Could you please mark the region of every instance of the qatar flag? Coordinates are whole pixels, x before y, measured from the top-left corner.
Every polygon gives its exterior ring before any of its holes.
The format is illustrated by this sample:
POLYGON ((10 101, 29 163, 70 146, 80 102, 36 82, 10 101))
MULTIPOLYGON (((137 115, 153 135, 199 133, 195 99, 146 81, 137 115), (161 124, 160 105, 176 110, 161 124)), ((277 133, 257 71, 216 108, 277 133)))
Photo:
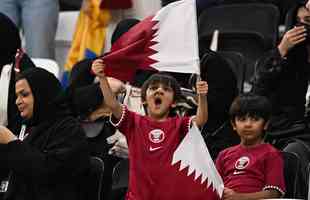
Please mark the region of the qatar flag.
POLYGON ((211 189, 217 193, 217 196, 209 196, 208 200, 216 200, 221 198, 223 194, 224 186, 223 180, 217 170, 202 136, 200 131, 194 122, 189 131, 183 139, 173 154, 172 165, 177 165, 180 171, 186 171, 188 176, 192 177, 199 184, 204 185, 208 188, 211 189))
POLYGON ((160 10, 153 16, 147 17, 124 34, 112 45, 111 50, 103 59, 106 65, 105 70, 105 74, 124 81, 132 81, 137 69, 149 70, 199 74, 198 34, 197 31, 196 0, 181 0, 170 4, 160 10))

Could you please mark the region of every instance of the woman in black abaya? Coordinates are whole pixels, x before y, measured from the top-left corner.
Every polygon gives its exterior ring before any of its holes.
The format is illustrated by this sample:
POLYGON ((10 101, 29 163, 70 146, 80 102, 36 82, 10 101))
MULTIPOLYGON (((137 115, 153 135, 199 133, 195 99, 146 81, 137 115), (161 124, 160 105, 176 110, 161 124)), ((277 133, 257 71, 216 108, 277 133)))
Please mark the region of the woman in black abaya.
POLYGON ((0 125, 0 162, 2 171, 6 169, 10 172, 2 181, 2 192, 4 195, 4 199, 13 200, 76 200, 81 196, 79 192, 79 181, 80 175, 88 166, 89 160, 86 140, 82 129, 76 119, 70 116, 65 105, 57 101, 58 97, 63 92, 60 84, 55 76, 41 68, 32 68, 20 73, 16 82, 16 104, 24 123, 19 134, 15 134, 5 127, 0 125))

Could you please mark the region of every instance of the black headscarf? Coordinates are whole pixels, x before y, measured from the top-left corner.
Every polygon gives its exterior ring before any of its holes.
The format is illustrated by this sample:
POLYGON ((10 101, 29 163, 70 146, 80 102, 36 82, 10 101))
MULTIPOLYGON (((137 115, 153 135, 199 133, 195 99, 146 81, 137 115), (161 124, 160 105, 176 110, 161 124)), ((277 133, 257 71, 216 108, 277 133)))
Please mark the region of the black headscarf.
POLYGON ((3 65, 5 65, 13 62, 15 57, 16 52, 21 46, 21 41, 19 33, 19 30, 13 22, 5 15, 1 13, 0 14, 0 64, 0 72, 2 69, 3 65))
POLYGON ((140 20, 133 18, 126 18, 128 19, 124 19, 119 22, 116 27, 111 37, 111 44, 115 43, 116 40, 125 33, 131 28, 135 25, 140 22, 140 20))
POLYGON ((26 121, 26 125, 38 125, 39 123, 54 120, 58 117, 64 116, 64 115, 68 114, 65 103, 59 102, 58 100, 62 94, 63 90, 59 81, 53 74, 41 68, 32 68, 24 71, 20 73, 17 80, 26 79, 31 89, 34 99, 33 115, 31 119, 26 121))

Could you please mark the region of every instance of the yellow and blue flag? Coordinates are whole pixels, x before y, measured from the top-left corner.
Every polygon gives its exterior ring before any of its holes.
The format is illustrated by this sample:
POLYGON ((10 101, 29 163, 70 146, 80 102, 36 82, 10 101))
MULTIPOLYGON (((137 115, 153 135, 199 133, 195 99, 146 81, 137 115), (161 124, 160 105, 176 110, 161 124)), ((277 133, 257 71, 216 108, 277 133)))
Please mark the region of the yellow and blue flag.
POLYGON ((104 48, 106 36, 107 28, 109 22, 111 17, 109 9, 101 9, 100 6, 101 0, 86 0, 83 4, 77 21, 76 28, 73 39, 64 68, 66 69, 63 75, 62 82, 63 86, 67 86, 68 82, 69 75, 72 68, 77 62, 82 60, 86 58, 94 58, 102 53, 102 49, 104 48))

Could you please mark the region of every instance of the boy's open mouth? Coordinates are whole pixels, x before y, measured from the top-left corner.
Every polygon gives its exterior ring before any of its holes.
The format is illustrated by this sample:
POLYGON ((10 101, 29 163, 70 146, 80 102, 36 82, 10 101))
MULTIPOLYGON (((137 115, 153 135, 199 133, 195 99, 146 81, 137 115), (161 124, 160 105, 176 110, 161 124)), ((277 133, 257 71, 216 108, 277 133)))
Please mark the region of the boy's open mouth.
POLYGON ((162 101, 162 99, 158 97, 156 97, 154 102, 156 106, 157 106, 161 105, 162 101))

